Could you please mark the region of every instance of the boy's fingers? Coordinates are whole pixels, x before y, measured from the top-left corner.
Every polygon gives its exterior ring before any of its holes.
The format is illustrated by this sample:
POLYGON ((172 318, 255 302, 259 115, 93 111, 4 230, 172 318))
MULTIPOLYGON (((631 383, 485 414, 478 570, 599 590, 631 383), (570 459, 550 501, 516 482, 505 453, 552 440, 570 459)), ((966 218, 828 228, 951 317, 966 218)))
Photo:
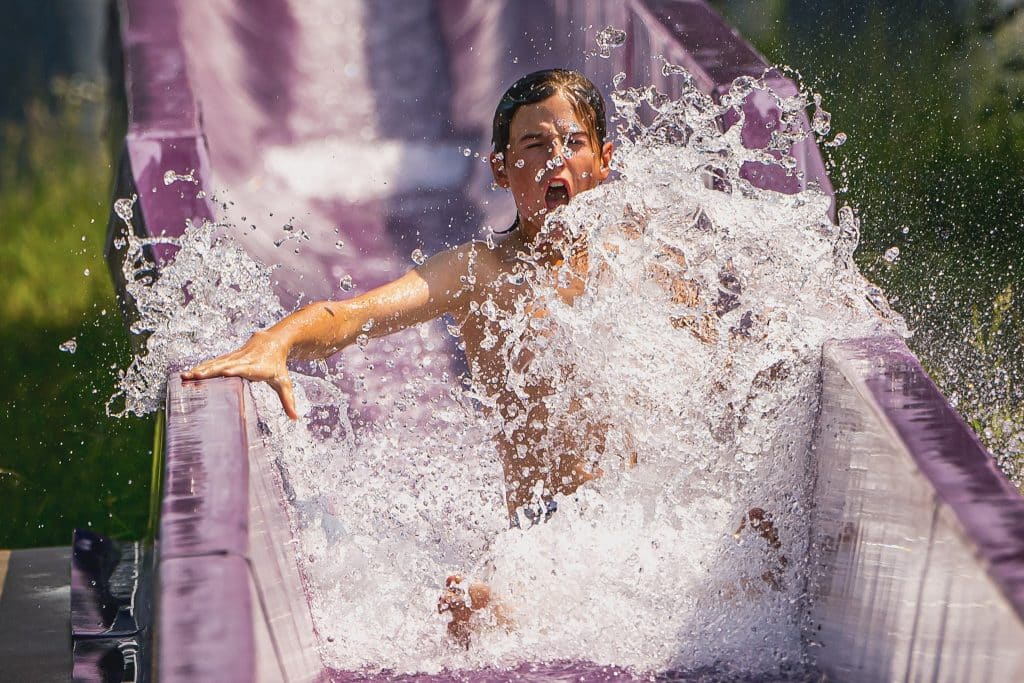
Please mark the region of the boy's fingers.
POLYGON ((217 376, 223 373, 214 366, 199 366, 181 375, 183 379, 197 380, 206 379, 217 376))
POLYGON ((295 420, 300 419, 295 407, 292 384, 289 376, 286 374, 281 377, 275 378, 269 382, 278 395, 280 399, 285 412, 290 419, 295 420))
POLYGON ((185 380, 200 380, 215 377, 234 377, 238 376, 255 381, 266 380, 277 394, 284 410, 290 419, 298 421, 299 417, 295 404, 292 384, 289 376, 286 371, 278 375, 269 376, 268 368, 255 364, 245 357, 233 358, 231 355, 204 362, 190 370, 180 373, 181 378, 185 380))
POLYGON ((205 361, 185 372, 181 373, 181 376, 186 379, 204 379, 214 375, 218 366, 223 364, 220 358, 205 361))
POLYGON ((206 361, 200 364, 188 371, 181 373, 181 378, 194 380, 201 379, 206 379, 219 376, 237 376, 245 374, 245 369, 251 364, 239 361, 229 356, 206 361))

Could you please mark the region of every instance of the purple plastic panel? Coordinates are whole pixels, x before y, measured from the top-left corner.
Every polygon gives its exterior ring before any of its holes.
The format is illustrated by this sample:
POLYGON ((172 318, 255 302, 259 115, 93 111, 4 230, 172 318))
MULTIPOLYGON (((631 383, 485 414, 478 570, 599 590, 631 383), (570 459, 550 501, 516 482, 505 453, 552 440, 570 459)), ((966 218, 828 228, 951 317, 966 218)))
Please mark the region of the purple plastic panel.
POLYGON ((131 612, 130 605, 136 577, 132 575, 138 568, 138 547, 134 544, 128 544, 122 549, 121 544, 86 530, 74 530, 70 582, 71 598, 70 621, 72 637, 95 637, 111 633, 115 636, 135 633, 138 629, 131 612))
POLYGON ((222 378, 207 381, 201 387, 195 384, 183 384, 179 378, 173 376, 168 382, 166 409, 165 473, 159 532, 161 559, 218 554, 248 555, 248 478, 247 441, 241 395, 243 387, 240 381, 222 378))
POLYGON ((167 384, 164 490, 158 542, 157 629, 157 667, 162 681, 254 680, 256 661, 253 611, 249 585, 248 552, 248 447, 242 403, 242 381, 218 378, 199 384, 184 385, 174 377, 167 384))
POLYGON ((291 547, 281 488, 265 451, 245 383, 238 378, 222 378, 184 384, 174 375, 169 378, 166 417, 164 496, 161 517, 158 568, 158 668, 162 681, 245 681, 312 681, 322 674, 308 610, 294 608, 305 604, 302 582, 291 547), (229 634, 228 647, 220 634, 229 634))
POLYGON ((232 681, 248 683, 256 680, 257 660, 254 643, 253 610, 247 560, 236 555, 205 555, 161 560, 159 566, 159 590, 156 670, 161 682, 232 681))
POLYGON ((1024 501, 899 339, 884 337, 830 343, 823 353, 823 385, 816 448, 817 473, 813 527, 812 610, 816 628, 808 632, 822 670, 839 680, 902 680, 995 681, 1024 680, 1024 501))
POLYGON ((121 543, 87 530, 76 529, 74 533, 70 583, 70 631, 72 647, 72 679, 77 683, 98 683, 111 680, 137 680, 137 672, 148 671, 152 656, 150 635, 153 608, 151 584, 152 552, 140 543, 121 543))
MULTIPOLYGON (((247 453, 251 474, 248 488, 249 554, 256 618, 257 649, 261 669, 258 673, 258 680, 312 681, 325 679, 325 673, 319 656, 312 618, 308 609, 304 580, 298 568, 280 473, 259 432, 258 421, 251 395, 246 387, 243 394, 248 447, 247 453)), ((232 380, 242 386, 242 380, 232 380)))
POLYGON ((178 18, 177 3, 145 3, 134 0, 121 0, 118 4, 123 55, 126 66, 125 82, 129 109, 129 133, 144 135, 158 134, 173 135, 196 133, 198 129, 195 103, 186 71, 185 56, 181 49, 177 26, 178 18))
MULTIPOLYGON (((139 236, 179 235, 184 231, 187 219, 197 223, 214 216, 210 200, 198 195, 208 174, 209 161, 177 28, 178 12, 176 2, 144 3, 137 0, 120 0, 118 4, 122 48, 124 52, 126 94, 128 109, 128 130, 115 194, 119 198, 137 197, 135 231, 139 236), (196 178, 196 183, 179 181, 169 185, 163 181, 167 169, 196 178)), ((120 218, 112 214, 107 245, 107 256, 117 284, 120 280, 121 251, 112 241, 126 229, 120 218)), ((152 249, 158 263, 164 263, 174 251, 170 247, 159 245, 152 249)))

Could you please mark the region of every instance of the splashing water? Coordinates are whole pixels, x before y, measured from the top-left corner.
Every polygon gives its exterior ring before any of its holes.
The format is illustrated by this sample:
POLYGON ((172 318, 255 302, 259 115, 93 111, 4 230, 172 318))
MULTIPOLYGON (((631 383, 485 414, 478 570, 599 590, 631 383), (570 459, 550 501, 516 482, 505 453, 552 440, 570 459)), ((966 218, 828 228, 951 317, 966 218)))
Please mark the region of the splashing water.
POLYGON ((612 49, 623 46, 627 38, 626 32, 620 29, 610 26, 608 26, 598 32, 595 38, 598 48, 597 56, 605 59, 610 58, 612 49))
MULTIPOLYGON (((118 389, 107 405, 108 415, 132 414, 142 415, 160 408, 167 375, 172 370, 181 369, 206 358, 238 348, 254 330, 273 324, 284 313, 270 286, 271 269, 251 259, 246 252, 231 242, 217 237, 223 227, 205 220, 200 226, 189 226, 181 238, 164 237, 140 239, 127 230, 126 255, 122 267, 127 292, 138 312, 138 318, 130 326, 131 334, 147 336, 145 354, 135 358, 127 369, 119 371, 118 389), (146 257, 145 248, 156 244, 172 244, 180 248, 173 263, 155 277, 153 267, 146 257)), ((115 204, 116 213, 130 226, 133 215, 131 200, 119 199, 115 204)))
POLYGON ((195 176, 195 170, 191 169, 186 173, 180 174, 173 170, 166 170, 163 176, 163 181, 165 186, 169 186, 175 182, 189 182, 193 184, 198 184, 199 180, 195 176))
MULTIPOLYGON (((586 245, 587 286, 572 305, 551 294, 551 283, 572 277, 569 266, 528 268, 521 284, 527 294, 515 310, 501 311, 488 299, 474 311, 512 333, 491 347, 509 361, 508 387, 516 393, 546 383, 550 434, 598 444, 588 454, 605 475, 569 496, 557 496, 557 514, 528 530, 507 529, 500 461, 491 437, 505 426, 477 410, 487 393, 470 382, 463 387, 427 362, 395 387, 385 417, 359 430, 348 420, 350 404, 370 399, 357 373, 352 394, 337 387, 342 370, 319 377, 294 374, 301 423, 288 421, 269 387, 252 387, 273 450, 294 493, 302 565, 316 598, 312 609, 327 663, 340 669, 415 671, 513 665, 525 660, 583 659, 648 671, 718 667, 718 671, 776 673, 798 667, 809 504, 808 453, 817 399, 821 344, 827 339, 906 329, 879 289, 864 281, 851 259, 860 231, 854 211, 844 208, 837 226, 828 219, 829 199, 814 190, 788 196, 755 188, 738 173, 744 161, 779 162, 740 143, 743 98, 763 83, 741 78, 719 106, 697 90, 679 69, 684 88, 677 100, 649 88, 615 91, 618 179, 581 195, 548 216, 545 229, 555 238, 586 245), (451 644, 435 606, 444 577, 453 572, 488 581, 511 615, 512 629, 483 622, 469 651, 451 644), (731 108, 741 121, 723 134, 716 121, 731 108), (528 365, 514 362, 526 350, 534 357, 528 365), (440 383, 448 392, 425 395, 440 383)), ((124 411, 143 412, 155 409, 167 370, 228 350, 284 314, 271 292, 269 268, 256 263, 209 223, 188 228, 176 258, 154 282, 142 258, 144 242, 130 237, 125 275, 141 316, 132 331, 148 335, 146 352, 121 377, 124 411)), ((782 152, 801 136, 789 131, 774 143, 782 152)), ((784 112, 810 106, 804 98, 789 98, 784 112)), ((131 221, 131 202, 117 213, 131 221)))

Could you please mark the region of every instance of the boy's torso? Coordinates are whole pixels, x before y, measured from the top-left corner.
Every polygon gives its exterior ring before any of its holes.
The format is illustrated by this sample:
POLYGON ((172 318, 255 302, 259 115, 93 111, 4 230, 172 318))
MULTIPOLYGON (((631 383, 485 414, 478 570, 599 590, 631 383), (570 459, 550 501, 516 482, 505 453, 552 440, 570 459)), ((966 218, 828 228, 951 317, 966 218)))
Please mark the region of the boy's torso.
POLYGON ((451 312, 460 326, 460 334, 475 387, 483 396, 488 414, 498 409, 502 418, 497 440, 503 461, 510 512, 529 502, 536 482, 543 480, 547 495, 571 492, 593 475, 585 471, 580 455, 589 445, 574 443, 565 429, 551 428, 568 417, 551 417, 543 399, 553 391, 547 378, 533 376, 527 371, 534 355, 531 342, 549 323, 543 297, 555 293, 564 303, 571 304, 585 290, 587 266, 585 250, 581 250, 570 259, 569 277, 558 275, 560 261, 541 268, 525 262, 518 240, 507 239, 492 249, 480 244, 459 247, 466 251, 468 286, 451 312), (517 388, 510 387, 512 374, 525 379, 517 388))

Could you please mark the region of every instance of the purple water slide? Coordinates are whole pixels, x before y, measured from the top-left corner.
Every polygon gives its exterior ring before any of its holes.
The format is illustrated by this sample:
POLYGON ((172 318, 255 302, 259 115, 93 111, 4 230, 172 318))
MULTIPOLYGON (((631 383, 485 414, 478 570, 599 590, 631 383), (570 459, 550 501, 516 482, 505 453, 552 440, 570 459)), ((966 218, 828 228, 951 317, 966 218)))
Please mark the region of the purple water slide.
MULTIPOLYGON (((703 91, 720 96, 738 75, 763 76, 783 96, 796 90, 703 2, 680 0, 508 2, 469 0, 347 2, 210 0, 202 3, 119 1, 130 124, 116 192, 118 197, 138 196, 134 229, 145 235, 181 234, 187 221, 219 216, 237 224, 237 239, 265 262, 282 263, 279 292, 284 302, 340 295, 342 275, 352 277, 359 292, 407 268, 414 248, 428 252, 473 236, 481 225, 503 226, 513 215, 507 199, 488 191, 488 168, 472 155, 489 151, 489 118, 500 93, 515 77, 539 67, 564 66, 581 69, 602 85, 623 71, 629 84, 650 83, 673 90, 654 55, 688 67, 703 91), (629 41, 607 59, 591 58, 595 31, 609 24, 626 30, 629 41), (275 246, 285 223, 309 237, 298 254, 275 246), (197 184, 164 183, 165 171, 193 175, 197 184), (221 190, 222 209, 207 197, 221 190)), ((901 342, 887 338, 836 342, 823 353, 823 395, 815 453, 814 562, 820 569, 810 587, 814 624, 806 639, 822 671, 836 680, 1021 680, 1024 554, 1022 502, 901 342)), ((291 548, 284 487, 263 445, 249 392, 241 380, 215 380, 183 386, 173 377, 168 381, 164 492, 158 549, 156 673, 165 681, 360 679, 355 673, 326 671, 320 661, 306 591, 291 548)), ((623 680, 624 672, 577 662, 458 674, 458 680, 623 680)), ((749 165, 743 172, 755 183, 790 193, 812 182, 832 191, 819 152, 809 139, 794 150, 802 175, 787 175, 778 167, 749 165)), ((761 94, 747 101, 744 140, 751 148, 763 145, 777 121, 770 97, 761 94)), ((124 222, 112 217, 108 253, 115 279, 121 278, 116 236, 124 222)), ((443 335, 427 333, 420 352, 446 357, 443 335)))

